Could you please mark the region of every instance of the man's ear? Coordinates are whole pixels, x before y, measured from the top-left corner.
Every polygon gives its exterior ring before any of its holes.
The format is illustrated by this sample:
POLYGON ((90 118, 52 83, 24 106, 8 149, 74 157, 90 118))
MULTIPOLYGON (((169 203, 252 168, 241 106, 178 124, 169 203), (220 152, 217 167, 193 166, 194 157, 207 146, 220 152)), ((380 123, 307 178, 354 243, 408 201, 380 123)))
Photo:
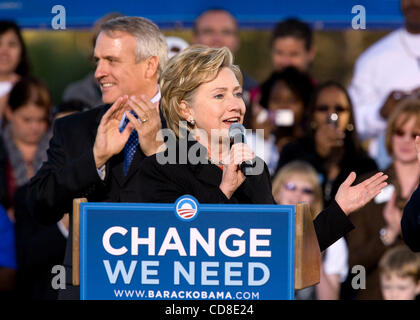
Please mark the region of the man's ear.
POLYGON ((7 121, 10 122, 13 116, 13 113, 9 106, 10 105, 6 105, 5 110, 4 108, 4 113, 7 121))
POLYGON ((152 78, 157 75, 157 73, 159 65, 159 60, 157 56, 152 56, 146 59, 146 78, 152 78))

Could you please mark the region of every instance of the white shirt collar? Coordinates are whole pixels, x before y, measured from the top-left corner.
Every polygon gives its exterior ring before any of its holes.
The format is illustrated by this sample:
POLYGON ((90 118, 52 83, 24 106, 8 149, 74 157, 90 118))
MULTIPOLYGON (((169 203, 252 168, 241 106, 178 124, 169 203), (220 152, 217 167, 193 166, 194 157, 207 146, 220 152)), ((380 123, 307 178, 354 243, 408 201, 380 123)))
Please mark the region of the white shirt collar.
POLYGON ((161 98, 161 94, 160 87, 158 84, 158 91, 156 95, 151 99, 151 102, 154 103, 159 102, 161 98))

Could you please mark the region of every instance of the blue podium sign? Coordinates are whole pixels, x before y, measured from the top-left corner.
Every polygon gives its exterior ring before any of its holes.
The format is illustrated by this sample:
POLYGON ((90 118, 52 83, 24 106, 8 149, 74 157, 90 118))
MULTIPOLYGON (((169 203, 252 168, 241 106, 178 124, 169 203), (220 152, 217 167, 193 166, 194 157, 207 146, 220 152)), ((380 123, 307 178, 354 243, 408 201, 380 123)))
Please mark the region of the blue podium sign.
POLYGON ((255 300, 294 299, 294 206, 262 205, 229 205, 199 204, 192 196, 185 196, 178 199, 174 204, 82 203, 80 207, 80 233, 81 277, 80 281, 81 299, 132 300, 168 299, 173 300, 211 300, 215 299, 232 300, 255 300))

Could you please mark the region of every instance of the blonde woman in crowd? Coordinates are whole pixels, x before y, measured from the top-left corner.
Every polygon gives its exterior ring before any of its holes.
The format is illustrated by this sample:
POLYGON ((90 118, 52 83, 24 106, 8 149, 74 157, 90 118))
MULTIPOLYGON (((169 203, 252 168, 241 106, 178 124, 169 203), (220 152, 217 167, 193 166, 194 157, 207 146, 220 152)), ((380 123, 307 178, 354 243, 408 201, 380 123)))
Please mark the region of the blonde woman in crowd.
MULTIPOLYGON (((273 182, 273 195, 276 202, 282 205, 294 205, 303 202, 309 204, 313 220, 323 207, 322 189, 316 172, 310 164, 300 161, 293 161, 283 167, 277 174, 273 182)), ((320 283, 316 287, 312 287, 302 290, 296 292, 296 299, 306 299, 335 300, 339 299, 341 284, 346 278, 348 270, 348 250, 344 238, 340 238, 323 253, 320 283)))
POLYGON ((378 264, 381 257, 387 249, 403 243, 401 232, 401 219, 404 206, 419 183, 420 169, 415 146, 415 137, 420 134, 420 99, 406 99, 399 104, 389 118, 386 131, 386 148, 392 159, 392 164, 384 171, 389 177, 389 185, 383 192, 364 208, 350 215, 350 219, 357 229, 347 235, 349 250, 349 262, 350 268, 355 265, 363 265, 366 269, 366 289, 356 291, 356 299, 381 299, 378 264))

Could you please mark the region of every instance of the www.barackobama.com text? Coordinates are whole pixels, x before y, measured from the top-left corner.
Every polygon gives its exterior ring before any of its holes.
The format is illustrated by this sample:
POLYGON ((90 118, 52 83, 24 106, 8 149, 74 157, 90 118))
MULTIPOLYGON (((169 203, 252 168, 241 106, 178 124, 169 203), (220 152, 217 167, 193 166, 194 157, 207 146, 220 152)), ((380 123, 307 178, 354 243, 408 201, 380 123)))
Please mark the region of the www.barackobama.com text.
POLYGON ((218 292, 210 291, 188 291, 152 290, 120 289, 114 289, 114 295, 116 298, 145 299, 172 299, 195 300, 202 300, 200 299, 209 300, 217 299, 226 300, 259 300, 259 292, 240 292, 240 291, 232 293, 229 291, 216 291, 218 292))

